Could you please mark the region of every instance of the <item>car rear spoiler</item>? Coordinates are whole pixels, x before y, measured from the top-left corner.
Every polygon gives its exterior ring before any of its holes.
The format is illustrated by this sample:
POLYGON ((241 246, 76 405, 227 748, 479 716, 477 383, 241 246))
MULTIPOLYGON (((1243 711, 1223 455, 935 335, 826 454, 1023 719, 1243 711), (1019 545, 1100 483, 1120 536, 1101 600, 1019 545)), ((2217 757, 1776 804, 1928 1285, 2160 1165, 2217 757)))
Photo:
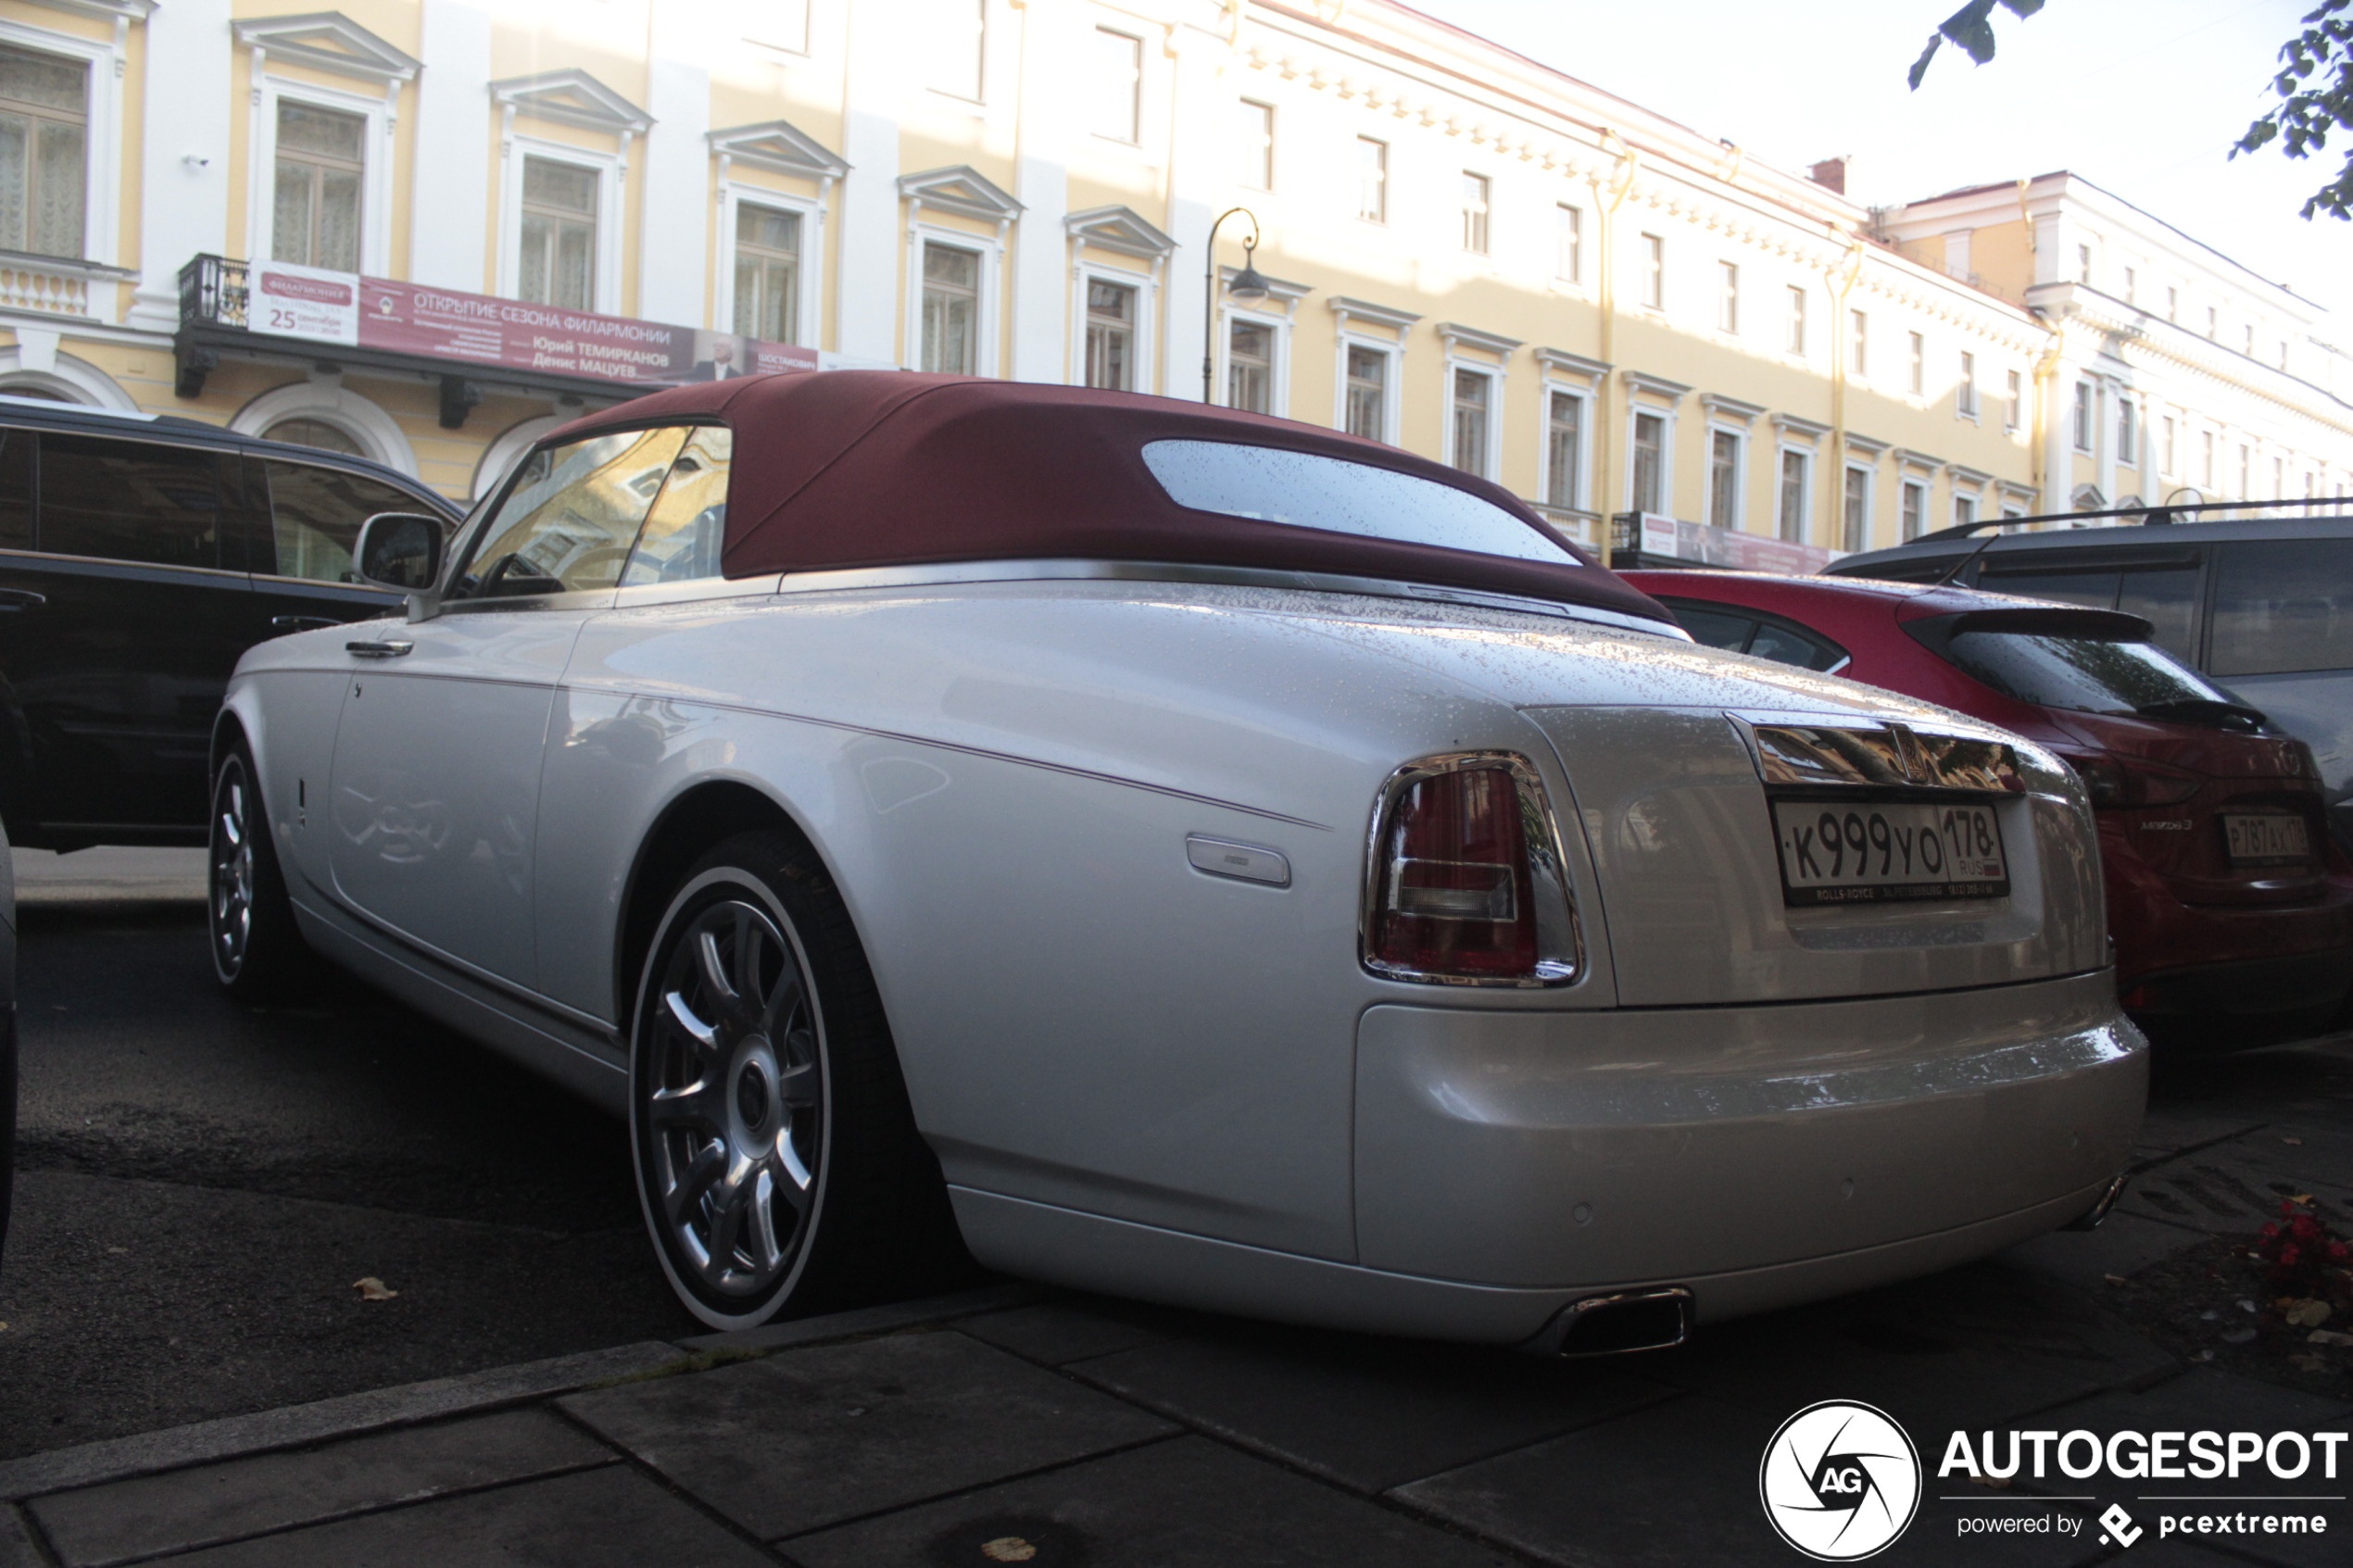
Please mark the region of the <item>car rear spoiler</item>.
POLYGON ((2045 607, 2006 607, 1926 614, 1901 621, 1903 631, 1942 656, 1954 637, 1965 632, 2072 637, 2112 642, 2150 641, 2156 629, 2147 618, 2118 610, 2060 605, 2045 607))

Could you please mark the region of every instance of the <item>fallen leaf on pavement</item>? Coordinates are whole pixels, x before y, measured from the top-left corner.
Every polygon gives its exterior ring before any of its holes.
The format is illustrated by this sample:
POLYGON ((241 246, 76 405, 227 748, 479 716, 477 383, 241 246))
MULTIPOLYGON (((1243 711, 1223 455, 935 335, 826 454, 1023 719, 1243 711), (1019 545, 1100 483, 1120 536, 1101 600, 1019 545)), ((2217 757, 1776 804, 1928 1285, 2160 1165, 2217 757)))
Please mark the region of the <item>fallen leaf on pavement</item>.
POLYGON ((2283 1144, 2300 1147, 2303 1141, 2299 1138, 2283 1136, 2280 1140, 2283 1144))
POLYGON ((354 1282, 354 1287, 359 1291, 362 1299, 366 1301, 383 1301, 395 1298, 399 1293, 386 1286, 381 1279, 374 1276, 366 1276, 354 1282))
POLYGON ((2308 1342, 2325 1345, 2353 1347, 2353 1334, 2315 1328, 2307 1336, 2308 1342))
POLYGON ((2329 1318, 2332 1309, 2329 1303, 2314 1298, 2291 1298, 2283 1303, 2283 1313, 2285 1321, 2290 1326, 2316 1328, 2329 1318))
POLYGON ((2324 1358, 2316 1354, 2296 1354, 2288 1357, 2289 1361, 2299 1369, 2309 1373, 2318 1373, 2327 1370, 2327 1363, 2324 1358))
POLYGON ((2112 1286, 2124 1286, 2128 1282, 2124 1276, 2110 1273, 2104 1276, 2107 1283, 2112 1286))

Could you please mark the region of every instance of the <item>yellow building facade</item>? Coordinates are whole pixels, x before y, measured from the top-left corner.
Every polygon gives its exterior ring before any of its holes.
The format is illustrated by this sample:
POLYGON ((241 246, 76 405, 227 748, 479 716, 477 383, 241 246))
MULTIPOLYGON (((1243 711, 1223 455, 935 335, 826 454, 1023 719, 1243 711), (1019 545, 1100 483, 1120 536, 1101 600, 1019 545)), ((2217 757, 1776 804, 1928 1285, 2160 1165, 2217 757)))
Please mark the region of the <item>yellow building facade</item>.
POLYGON ((2353 478, 2353 389, 2316 309, 2071 177, 1874 214, 1843 197, 1835 164, 1799 176, 1387 0, 350 0, 338 11, 290 11, 248 0, 0 0, 0 393, 69 398, 354 450, 469 497, 554 423, 664 381, 779 365, 904 366, 1166 394, 1227 402, 1374 436, 1496 478, 1588 544, 1631 513, 1622 541, 1667 553, 1798 567, 1959 521, 2178 489, 2216 440, 2221 495, 2340 490, 2353 478), (2262 328, 2260 353, 2145 316, 2160 272, 2262 328), (2091 283, 2062 263, 2082 232, 2135 282, 2091 283), (1266 285, 1239 298, 1226 285, 1247 261, 1266 285))

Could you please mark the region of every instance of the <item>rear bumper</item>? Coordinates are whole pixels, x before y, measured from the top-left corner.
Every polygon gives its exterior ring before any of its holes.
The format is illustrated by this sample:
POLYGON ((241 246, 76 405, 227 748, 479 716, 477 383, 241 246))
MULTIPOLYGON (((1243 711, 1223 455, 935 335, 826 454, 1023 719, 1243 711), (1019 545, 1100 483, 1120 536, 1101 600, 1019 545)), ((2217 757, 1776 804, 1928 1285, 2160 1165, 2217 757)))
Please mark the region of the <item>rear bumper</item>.
POLYGON ((2353 985, 2353 945, 2318 951, 2185 966, 2145 973, 2125 983, 2133 1015, 2152 1020, 2196 1019, 2261 1021, 2290 1015, 2329 1016, 2343 1003, 2353 985))
POLYGON ((1359 1024, 1355 1182, 1360 1264, 1376 1270, 1508 1287, 1597 1286, 1651 1281, 1692 1285, 1703 1318, 1780 1302, 1855 1276, 1832 1260, 1916 1255, 1928 1269, 2077 1218, 2128 1160, 2145 1101, 2146 1056, 2139 1033, 2120 1013, 2108 972, 1934 995, 1769 1006, 1574 1013, 1393 1007, 1372 1008, 1359 1024))

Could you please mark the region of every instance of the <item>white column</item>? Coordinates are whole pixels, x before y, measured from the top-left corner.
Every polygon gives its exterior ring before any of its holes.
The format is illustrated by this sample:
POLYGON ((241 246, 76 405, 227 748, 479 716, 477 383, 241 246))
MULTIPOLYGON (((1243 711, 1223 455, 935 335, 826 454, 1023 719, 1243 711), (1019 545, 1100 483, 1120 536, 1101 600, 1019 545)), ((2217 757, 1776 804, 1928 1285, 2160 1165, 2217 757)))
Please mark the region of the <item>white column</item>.
POLYGON ((2079 370, 2062 354, 2057 359, 2049 379, 2044 439, 2045 484, 2039 509, 2045 514, 2068 510, 2074 485, 2073 436, 2075 390, 2079 370))
POLYGON ((497 164, 491 138, 491 28, 488 11, 466 0, 422 0, 421 52, 423 67, 418 80, 414 182, 408 276, 411 281, 463 292, 492 293, 496 280, 486 272, 492 179, 497 164))
MULTIPOLYGON (((1176 245, 1165 269, 1166 353, 1160 358, 1160 386, 1151 389, 1179 398, 1197 399, 1202 395, 1200 370, 1207 329, 1202 287, 1210 228, 1217 215, 1214 207, 1227 150, 1219 67, 1228 55, 1221 42, 1179 24, 1173 34, 1176 52, 1172 81, 1175 144, 1169 149, 1169 202, 1162 222, 1176 245)), ((1220 239, 1231 248, 1228 264, 1239 265, 1246 225, 1238 220, 1220 239)))
POLYGON ((909 29, 913 23, 899 5, 865 0, 849 10, 842 156, 849 167, 837 190, 839 307, 835 347, 845 356, 890 363, 900 359, 898 333, 901 231, 897 179, 900 172, 897 105, 900 77, 910 69, 909 29))
POLYGON ((228 167, 233 81, 230 0, 173 0, 149 14, 145 83, 145 143, 142 150, 141 277, 127 320, 130 325, 170 332, 180 323, 178 272, 196 254, 228 249, 228 167))
POLYGON ((647 320, 695 326, 704 325, 707 290, 707 240, 711 205, 710 79, 707 68, 694 62, 705 31, 686 20, 694 12, 686 6, 654 6, 647 109, 654 122, 633 158, 632 181, 641 181, 642 216, 637 315, 647 320))
MULTIPOLYGON (((1068 210, 1068 156, 1077 131, 1074 112, 1075 94, 1031 90, 1018 107, 1020 123, 1015 196, 1025 207, 1015 236, 1012 263, 1013 332, 1011 374, 1015 381, 1058 383, 1068 380, 1068 246, 1063 221, 1068 210)), ((1074 82, 1078 56, 1076 23, 1083 17, 1071 7, 1032 5, 1020 11, 1023 47, 1022 80, 1031 83, 1074 82)))

